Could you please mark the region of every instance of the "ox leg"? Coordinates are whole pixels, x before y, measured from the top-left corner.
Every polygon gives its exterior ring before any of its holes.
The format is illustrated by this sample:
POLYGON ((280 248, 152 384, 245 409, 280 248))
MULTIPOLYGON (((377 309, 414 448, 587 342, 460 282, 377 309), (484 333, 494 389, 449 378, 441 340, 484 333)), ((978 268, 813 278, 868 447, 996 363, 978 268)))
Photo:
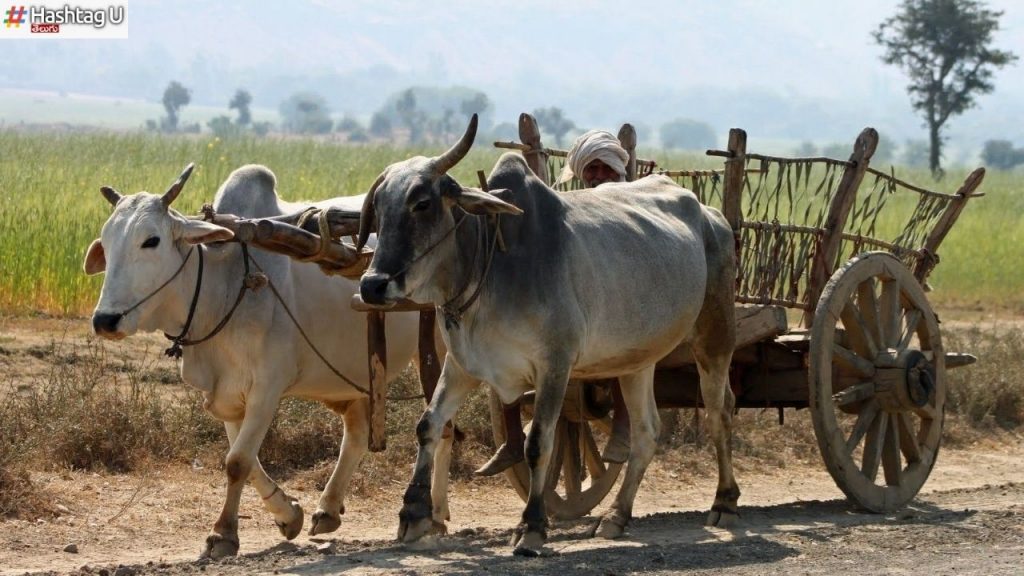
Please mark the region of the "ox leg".
POLYGON ((548 524, 544 502, 544 493, 553 446, 556 426, 564 399, 569 377, 569 363, 565 362, 549 367, 547 373, 542 375, 538 384, 532 424, 526 439, 525 454, 527 463, 530 468, 530 488, 526 506, 522 515, 522 520, 515 530, 512 541, 515 555, 534 557, 540 555, 545 541, 548 524))
POLYGON ((639 485, 647 468, 654 457, 660 426, 660 421, 654 396, 653 385, 655 368, 653 365, 641 371, 618 378, 629 416, 630 438, 629 456, 625 475, 615 501, 609 510, 604 514, 595 530, 595 535, 605 538, 616 538, 622 535, 632 516, 632 508, 639 485))
MULTIPOLYGON (((397 536, 400 541, 408 543, 415 542, 432 530, 443 531, 445 526, 435 524, 435 509, 432 503, 432 476, 439 441, 441 441, 445 425, 455 414, 458 408, 480 381, 466 373, 448 354, 445 360, 438 386, 416 429, 419 447, 413 475, 404 496, 402 508, 399 515, 400 522, 397 536)), ((445 472, 444 484, 447 485, 447 469, 445 472)))
MULTIPOLYGON (((285 493, 269 476, 262 467, 258 458, 254 463, 249 475, 248 480, 257 491, 263 501, 265 509, 271 513, 281 534, 290 540, 296 537, 301 529, 304 518, 304 513, 297 500, 285 493)), ((234 444, 238 434, 240 426, 235 422, 224 422, 230 445, 234 444)))
POLYGON ((448 491, 451 459, 454 440, 454 426, 446 424, 443 430, 441 440, 433 461, 433 470, 431 492, 433 526, 441 531, 446 531, 445 522, 451 518, 448 503, 448 491))
POLYGON ((735 407, 735 397, 729 385, 729 371, 735 339, 735 325, 733 304, 731 299, 727 302, 714 303, 704 309, 698 319, 698 328, 693 348, 699 374, 701 392, 705 408, 705 419, 711 439, 715 446, 719 475, 715 499, 707 521, 708 526, 730 527, 738 517, 738 502, 740 491, 733 472, 731 449, 732 435, 732 417, 735 407))
POLYGON ((312 516, 309 536, 336 531, 341 523, 341 516, 345 513, 344 498, 354 471, 368 450, 369 430, 369 400, 364 398, 356 401, 339 403, 327 403, 328 407, 341 416, 344 422, 344 431, 337 463, 319 501, 317 509, 312 516))
MULTIPOLYGON (((225 469, 228 481, 227 492, 224 507, 213 528, 212 532, 207 538, 202 556, 216 559, 237 554, 239 549, 238 528, 238 512, 242 490, 247 480, 258 465, 258 450, 272 421, 279 402, 265 399, 250 398, 246 406, 246 412, 234 438, 225 461, 225 469)), ((268 477, 263 489, 272 484, 274 491, 281 492, 268 477)), ((277 494, 263 495, 269 501, 276 501, 277 494)), ((300 520, 293 533, 297 534, 301 529, 301 507, 300 520)), ((286 499, 285 495, 281 493, 280 499, 286 499)))

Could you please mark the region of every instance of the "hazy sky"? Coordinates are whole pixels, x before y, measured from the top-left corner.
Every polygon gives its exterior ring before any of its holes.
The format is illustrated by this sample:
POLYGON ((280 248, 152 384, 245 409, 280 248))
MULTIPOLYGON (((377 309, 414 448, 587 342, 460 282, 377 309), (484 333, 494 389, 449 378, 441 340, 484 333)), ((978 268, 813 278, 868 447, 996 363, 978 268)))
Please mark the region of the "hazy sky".
MULTIPOLYGON (((70 91, 123 90, 130 85, 116 73, 128 67, 154 101, 170 79, 190 79, 195 103, 224 103, 239 84, 252 88, 257 106, 276 108, 277 102, 259 94, 259 84, 282 75, 298 89, 315 89, 324 75, 363 74, 369 83, 353 84, 353 94, 332 85, 327 96, 335 111, 365 115, 389 93, 373 94, 373 90, 395 90, 372 82, 390 74, 397 84, 465 85, 488 92, 500 118, 513 120, 518 112, 551 105, 561 106, 578 121, 607 123, 636 115, 652 125, 678 117, 704 115, 717 128, 750 119, 759 93, 775 99, 775 104, 846 110, 852 126, 874 122, 902 134, 921 126, 909 108, 902 73, 881 63, 869 33, 896 8, 897 2, 880 0, 684 1, 486 0, 388 0, 260 2, 187 0, 170 3, 134 0, 128 4, 129 40, 117 41, 2 42, 8 61, 33 62, 33 78, 52 85, 54 78, 67 78, 59 88, 70 91), (112 79, 96 86, 99 77, 112 79)), ((1023 113, 1024 71, 1020 65, 996 73, 997 93, 982 98, 980 109, 968 113, 953 130, 977 124, 1008 132, 1007 137, 1024 139, 1024 123, 1009 121, 1023 113)), ((1024 55, 1024 1, 992 0, 988 5, 1005 12, 996 44, 1024 55)), ((27 87, 24 70, 0 69, 0 87, 27 87)))

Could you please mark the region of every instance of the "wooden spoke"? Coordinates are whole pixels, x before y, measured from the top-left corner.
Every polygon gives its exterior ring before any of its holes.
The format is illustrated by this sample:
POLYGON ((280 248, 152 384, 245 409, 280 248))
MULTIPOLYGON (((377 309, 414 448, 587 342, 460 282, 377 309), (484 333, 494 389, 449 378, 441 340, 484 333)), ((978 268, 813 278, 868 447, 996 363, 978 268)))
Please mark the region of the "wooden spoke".
POLYGON ((852 431, 846 442, 846 452, 852 455, 855 450, 867 432, 869 427, 874 421, 879 411, 878 405, 874 403, 869 403, 863 407, 858 416, 852 431))
POLYGON ((884 412, 880 412, 874 419, 867 433, 863 455, 861 470, 866 477, 873 482, 877 476, 877 472, 881 459, 888 421, 889 421, 888 414, 884 412))
POLYGON ((850 386, 839 392, 833 395, 833 400, 836 406, 844 406, 872 398, 875 392, 875 386, 873 381, 868 381, 850 386))
POLYGON ((607 471, 605 464, 601 458, 600 451, 595 440, 590 426, 583 426, 581 431, 584 459, 588 470, 591 476, 595 479, 600 479, 607 471))
POLYGON ((850 344, 857 353, 863 357, 868 358, 874 358, 878 352, 878 348, 873 336, 870 328, 857 307, 849 299, 845 304, 841 314, 841 318, 843 325, 850 340, 850 344))
POLYGON ((934 406, 930 404, 927 404, 924 406, 913 409, 915 413, 924 420, 929 421, 935 420, 938 416, 938 412, 934 406))
POLYGON ((837 344, 833 344, 833 352, 837 360, 846 368, 852 371, 861 377, 870 378, 874 375, 875 371, 874 365, 872 362, 861 357, 852 351, 837 344))
POLYGON ((857 300, 860 311, 863 318, 870 328, 873 338, 876 343, 882 343, 881 339, 878 306, 875 294, 875 283, 872 278, 858 284, 857 291, 857 300))
POLYGON ((911 417, 908 413, 903 412, 898 415, 899 434, 900 448, 909 465, 921 461, 921 456, 918 444, 917 432, 911 417))
POLYGON ((580 430, 581 424, 574 422, 567 422, 565 426, 564 443, 566 447, 566 453, 563 459, 563 481, 567 495, 575 495, 580 493, 583 473, 582 456, 580 452, 580 430))
POLYGON ((897 279, 883 281, 879 303, 879 317, 882 337, 882 341, 887 348, 895 348, 898 344, 901 336, 900 327, 901 320, 900 285, 897 279))
POLYGON ((889 424, 883 441, 882 458, 882 463, 886 485, 893 486, 899 486, 902 482, 902 475, 903 467, 901 458, 900 439, 898 420, 898 414, 887 414, 889 424))
POLYGON ((908 348, 913 338, 917 331, 918 325, 922 317, 922 314, 920 310, 913 309, 908 311, 906 315, 906 327, 902 338, 897 348, 900 350, 904 350, 908 348))

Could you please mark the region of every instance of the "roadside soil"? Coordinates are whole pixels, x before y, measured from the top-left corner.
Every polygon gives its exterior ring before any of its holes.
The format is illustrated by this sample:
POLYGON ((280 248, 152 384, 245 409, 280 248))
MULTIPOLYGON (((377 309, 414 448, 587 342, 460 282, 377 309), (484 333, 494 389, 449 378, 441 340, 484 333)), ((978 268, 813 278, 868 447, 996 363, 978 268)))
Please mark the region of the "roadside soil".
MULTIPOLYGON (((452 483, 449 535, 414 549, 393 542, 404 482, 393 480, 349 496, 340 530, 312 539, 304 533, 290 543, 284 542, 254 490, 244 491, 240 524, 241 556, 217 562, 197 561, 205 536, 222 506, 224 474, 213 466, 157 465, 140 475, 108 475, 76 471, 35 472, 32 481, 54 496, 58 517, 0 521, 0 574, 51 573, 132 574, 470 574, 474 573, 519 574, 730 573, 743 575, 785 572, 809 574, 859 573, 1020 574, 1024 560, 1024 438, 1004 434, 943 450, 924 490, 910 506, 894 514, 878 515, 857 511, 844 498, 821 463, 809 456, 766 468, 737 460, 737 477, 743 491, 740 524, 733 530, 703 528, 704 517, 715 490, 711 462, 689 464, 677 458, 656 458, 639 490, 634 519, 625 537, 614 542, 587 538, 594 517, 554 524, 549 534, 549 556, 536 559, 513 558, 508 541, 524 505, 503 478, 465 480, 452 483), (63 551, 72 543, 78 551, 63 551)), ((30 386, 33 376, 47 372, 46 348, 56 341, 89 339, 87 320, 0 319, 0 377, 16 386, 30 386)), ((298 473, 281 484, 298 501, 309 516, 318 501, 314 475, 298 473)), ((116 353, 136 359, 160 355, 163 337, 145 336, 120 343, 116 353)), ((160 361, 152 369, 163 370, 168 362, 160 361)))

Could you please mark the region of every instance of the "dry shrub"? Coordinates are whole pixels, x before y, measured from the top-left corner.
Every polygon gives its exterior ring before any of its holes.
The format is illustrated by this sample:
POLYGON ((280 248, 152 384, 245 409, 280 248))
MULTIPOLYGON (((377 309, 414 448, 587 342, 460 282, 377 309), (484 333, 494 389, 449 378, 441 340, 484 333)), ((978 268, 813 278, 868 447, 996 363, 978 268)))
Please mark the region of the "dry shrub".
POLYGON ((944 333, 944 346, 947 351, 960 351, 970 353, 978 357, 978 363, 949 371, 947 413, 955 414, 972 426, 982 430, 998 428, 1005 430, 1014 430, 1024 424, 1024 329, 1018 328, 1004 329, 983 329, 976 326, 969 329, 944 333))
POLYGON ((52 359, 50 372, 16 393, 6 394, 0 417, 0 428, 14 442, 27 446, 23 456, 26 464, 45 469, 66 468, 126 472, 134 470, 151 461, 189 461, 224 436, 220 425, 202 411, 200 395, 194 391, 177 388, 170 390, 146 376, 151 372, 145 367, 122 358, 110 358, 100 343, 77 346, 61 343, 52 343, 47 354, 52 359))

